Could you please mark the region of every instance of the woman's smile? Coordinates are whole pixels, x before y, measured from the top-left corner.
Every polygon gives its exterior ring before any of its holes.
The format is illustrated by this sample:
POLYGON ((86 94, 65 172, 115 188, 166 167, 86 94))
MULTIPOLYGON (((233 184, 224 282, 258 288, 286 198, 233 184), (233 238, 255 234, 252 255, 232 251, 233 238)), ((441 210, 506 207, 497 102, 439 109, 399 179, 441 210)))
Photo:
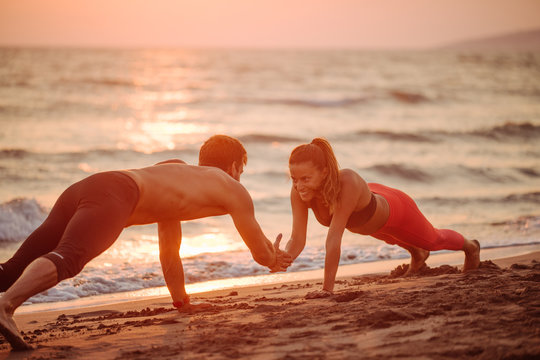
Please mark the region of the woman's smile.
POLYGON ((324 179, 324 172, 319 169, 310 161, 309 162, 293 163, 289 165, 290 173, 294 188, 298 193, 301 199, 306 202, 310 201, 317 195, 322 183, 324 179))

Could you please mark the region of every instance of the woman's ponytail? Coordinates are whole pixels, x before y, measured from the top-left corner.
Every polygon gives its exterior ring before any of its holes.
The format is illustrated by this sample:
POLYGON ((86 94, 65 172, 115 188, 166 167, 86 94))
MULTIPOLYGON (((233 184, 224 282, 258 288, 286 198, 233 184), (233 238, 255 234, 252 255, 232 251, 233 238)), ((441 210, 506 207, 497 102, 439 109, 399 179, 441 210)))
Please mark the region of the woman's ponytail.
POLYGON ((324 155, 328 174, 322 188, 323 197, 326 204, 329 208, 331 213, 333 213, 338 202, 340 189, 339 176, 339 165, 329 142, 323 138, 314 138, 311 143, 321 149, 324 155))

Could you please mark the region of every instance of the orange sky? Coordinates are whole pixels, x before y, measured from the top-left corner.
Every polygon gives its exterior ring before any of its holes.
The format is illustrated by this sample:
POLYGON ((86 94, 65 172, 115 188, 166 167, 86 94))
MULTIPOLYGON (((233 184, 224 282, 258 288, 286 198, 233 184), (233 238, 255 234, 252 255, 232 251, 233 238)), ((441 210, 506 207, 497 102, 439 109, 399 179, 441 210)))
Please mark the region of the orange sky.
POLYGON ((105 46, 136 47, 140 46, 221 47, 322 47, 368 48, 423 47, 474 37, 491 35, 540 27, 540 0, 0 0, 0 45, 105 46))

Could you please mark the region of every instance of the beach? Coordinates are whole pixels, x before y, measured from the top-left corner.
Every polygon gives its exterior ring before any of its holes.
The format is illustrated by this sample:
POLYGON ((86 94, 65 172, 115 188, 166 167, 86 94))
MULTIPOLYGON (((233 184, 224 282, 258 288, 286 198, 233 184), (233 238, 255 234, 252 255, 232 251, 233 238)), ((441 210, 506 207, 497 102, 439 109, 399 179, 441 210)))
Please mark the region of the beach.
POLYGON ((405 278, 400 275, 401 265, 390 271, 371 274, 338 276, 334 296, 313 299, 311 292, 321 288, 322 278, 228 289, 192 294, 191 301, 207 307, 178 311, 172 307, 168 295, 96 306, 16 314, 15 319, 28 342, 35 348, 31 351, 13 352, 6 342, 0 343, 0 359, 148 359, 238 359, 394 359, 531 359, 540 357, 540 251, 534 246, 532 251, 513 257, 489 258, 489 251, 484 255, 479 269, 463 274, 454 263, 462 257, 462 253, 436 255, 420 275, 405 278))
MULTIPOLYGON (((383 184, 400 190, 411 196, 434 227, 454 230, 481 243, 483 248, 518 246, 537 243, 540 236, 539 188, 540 86, 536 79, 540 61, 538 53, 504 53, 449 51, 276 50, 94 49, 0 48, 0 58, 6 60, 0 90, 0 264, 8 260, 32 231, 44 221, 62 192, 72 184, 98 172, 146 167, 168 159, 181 159, 195 166, 201 144, 209 137, 220 132, 240 139, 249 154, 241 182, 252 197, 257 220, 267 237, 272 240, 281 232, 285 241, 290 238, 292 226, 288 158, 294 147, 320 136, 329 139, 341 167, 355 170, 366 182, 383 184)), ((152 291, 165 285, 159 261, 157 225, 127 227, 110 249, 88 263, 80 274, 27 301, 33 304, 47 305, 135 291, 152 291)), ((228 215, 183 222, 181 254, 187 283, 194 284, 268 274, 267 269, 255 263, 228 215)), ((346 231, 343 236, 340 267, 391 259, 406 261, 408 254, 403 248, 346 231)), ((287 272, 315 271, 324 268, 327 229, 310 212, 306 247, 287 272)))
POLYGON ((355 170, 366 181, 397 188, 410 195, 435 227, 454 230, 482 244, 481 258, 486 266, 465 276, 456 270, 463 262, 462 252, 434 252, 426 262, 434 270, 416 278, 388 277, 392 270, 409 261, 407 251, 367 236, 344 232, 336 292, 332 298, 305 298, 322 285, 327 227, 321 226, 310 211, 306 246, 285 274, 268 274, 268 269, 255 263, 228 215, 183 222, 181 254, 188 292, 194 302, 208 302, 211 306, 204 311, 178 313, 171 305, 160 265, 157 225, 127 227, 109 249, 86 265, 82 272, 29 299, 15 312, 16 321, 35 350, 23 353, 11 352, 8 344, 0 343, 0 359, 231 358, 259 359, 350 358, 529 358, 538 354, 538 272, 540 225, 539 82, 535 81, 540 63, 539 53, 501 53, 452 50, 406 51, 329 50, 133 49, 1 48, 0 56, 5 62, 0 90, 0 263, 7 261, 48 215, 56 200, 68 186, 98 172, 146 167, 171 158, 197 164, 200 144, 218 132, 238 138, 245 146, 249 159, 240 181, 252 197, 256 218, 267 237, 272 240, 280 233, 289 240, 292 226, 288 157, 295 147, 321 135, 330 141, 341 167, 355 170), (534 256, 503 263, 500 259, 534 252, 534 256))
MULTIPOLYGON (((539 291, 540 233, 540 33, 537 15, 540 3, 503 5, 448 5, 418 1, 407 2, 407 12, 373 2, 318 2, 314 5, 240 2, 226 6, 193 2, 153 4, 65 6, 52 0, 42 9, 25 1, 2 7, 0 18, 0 34, 0 298, 4 298, 2 319, 16 303, 15 319, 32 351, 14 352, 0 334, 0 359, 388 359, 540 359, 539 291), (190 176, 202 171, 200 151, 206 140, 219 133, 239 139, 247 153, 228 172, 238 193, 190 176), (97 210, 124 193, 124 183, 115 187, 108 181, 87 188, 107 192, 103 200, 75 195, 92 176, 120 170, 133 174, 162 173, 152 181, 129 181, 130 217, 111 229, 121 210, 97 210), (454 238, 454 231, 480 244, 480 268, 464 275, 462 250, 467 251, 466 269, 478 265, 471 243, 421 244, 407 228, 394 240, 387 231, 412 211, 422 214, 437 231, 438 240, 454 238), (344 171, 342 176, 297 176, 294 150, 318 137, 327 140, 335 156, 314 164, 315 175, 344 171), (47 284, 26 298, 2 295, 31 263, 42 256, 53 258, 59 282, 43 267, 25 288, 47 284), (340 205, 323 196, 323 203, 300 196, 309 207, 306 223, 296 200, 299 179, 315 197, 331 190, 348 200, 358 200, 338 241, 340 205), (295 257, 285 273, 270 273, 256 243, 262 239, 284 239, 281 246, 295 257), (432 250, 422 271, 406 278, 410 255, 402 242, 432 250), (175 310, 166 281, 178 301, 178 263, 192 304, 175 310), (340 247, 335 294, 320 293, 325 274, 338 259, 335 245, 340 247), (403 210, 376 188, 382 185, 412 199, 403 210), (352 174, 363 190, 368 183, 373 193, 367 207, 361 190, 349 191, 347 174, 352 174), (179 160, 191 166, 169 172, 152 165, 179 160), (173 236, 155 221, 180 221, 173 236), (219 198, 201 205, 211 192, 219 198), (437 14, 459 21, 436 21, 437 14), (71 207, 65 205, 72 196, 80 200, 71 207), (249 213, 245 222, 239 214, 245 207, 249 213)), ((0 323, 0 331, 13 342, 13 322, 0 323)), ((413 252, 413 265, 422 263, 425 251, 413 252)))

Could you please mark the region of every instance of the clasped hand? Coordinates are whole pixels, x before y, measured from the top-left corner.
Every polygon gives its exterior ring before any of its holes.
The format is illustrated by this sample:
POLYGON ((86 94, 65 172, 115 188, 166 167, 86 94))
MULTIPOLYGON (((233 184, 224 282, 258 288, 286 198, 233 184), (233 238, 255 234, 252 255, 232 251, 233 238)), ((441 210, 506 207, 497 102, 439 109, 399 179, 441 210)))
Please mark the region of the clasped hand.
POLYGON ((283 234, 279 233, 273 245, 276 253, 276 262, 273 266, 269 267, 271 273, 283 271, 286 271, 291 264, 293 260, 290 254, 279 249, 281 239, 283 234))

